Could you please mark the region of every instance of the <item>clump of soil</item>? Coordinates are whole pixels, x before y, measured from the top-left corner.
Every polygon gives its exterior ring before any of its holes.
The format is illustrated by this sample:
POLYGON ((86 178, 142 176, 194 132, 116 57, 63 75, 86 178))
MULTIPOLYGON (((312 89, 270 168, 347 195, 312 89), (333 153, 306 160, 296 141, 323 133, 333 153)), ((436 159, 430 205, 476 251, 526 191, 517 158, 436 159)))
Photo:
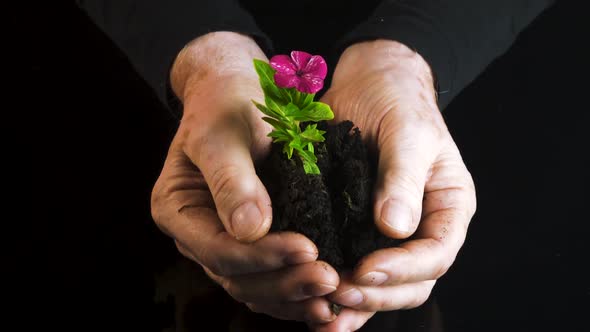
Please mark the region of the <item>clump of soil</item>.
POLYGON ((261 178, 268 191, 273 203, 273 220, 271 231, 282 231, 287 230, 302 233, 315 243, 319 250, 319 259, 327 262, 339 270, 352 267, 364 256, 378 249, 397 245, 399 241, 388 238, 380 233, 374 224, 372 200, 372 193, 375 180, 374 163, 370 162, 366 147, 362 141, 360 131, 348 120, 333 126, 322 123, 317 127, 326 130, 326 141, 315 146, 315 150, 321 175, 305 175, 300 159, 296 156, 289 160, 282 151, 282 145, 273 144, 271 154, 260 168, 261 178))

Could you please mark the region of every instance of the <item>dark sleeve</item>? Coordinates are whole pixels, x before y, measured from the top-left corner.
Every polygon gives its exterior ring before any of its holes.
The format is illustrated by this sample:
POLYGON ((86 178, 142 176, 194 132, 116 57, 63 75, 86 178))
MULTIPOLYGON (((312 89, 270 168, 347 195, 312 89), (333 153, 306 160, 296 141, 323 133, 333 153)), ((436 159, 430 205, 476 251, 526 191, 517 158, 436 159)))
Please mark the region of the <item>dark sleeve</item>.
POLYGON ((370 18, 348 33, 339 44, 339 51, 356 42, 377 39, 386 39, 395 40, 404 44, 421 54, 430 65, 433 71, 439 95, 439 106, 443 110, 457 94, 481 73, 490 62, 505 52, 515 40, 517 36, 533 19, 554 2, 550 0, 491 0, 485 1, 463 0, 385 0, 380 3, 370 18))
POLYGON ((169 90, 169 71, 177 54, 187 43, 201 35, 216 31, 232 31, 252 36, 267 54, 270 50, 270 41, 258 28, 249 13, 240 7, 237 0, 173 0, 169 1, 149 0, 77 0, 78 4, 90 17, 115 43, 128 57, 135 68, 155 91, 161 100, 167 105, 174 104, 175 101, 169 90))

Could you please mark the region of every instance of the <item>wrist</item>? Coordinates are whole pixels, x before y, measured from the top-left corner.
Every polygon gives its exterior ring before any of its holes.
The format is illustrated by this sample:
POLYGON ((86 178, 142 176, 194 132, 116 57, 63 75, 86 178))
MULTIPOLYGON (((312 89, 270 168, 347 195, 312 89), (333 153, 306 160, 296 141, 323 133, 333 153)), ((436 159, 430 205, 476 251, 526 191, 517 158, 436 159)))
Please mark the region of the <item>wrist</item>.
POLYGON ((254 58, 266 60, 266 56, 253 39, 247 36, 232 32, 213 32, 196 39, 189 43, 180 51, 175 60, 170 73, 170 80, 172 91, 182 102, 196 90, 208 88, 225 90, 219 85, 229 81, 251 81, 256 84, 258 79, 251 63, 254 58))

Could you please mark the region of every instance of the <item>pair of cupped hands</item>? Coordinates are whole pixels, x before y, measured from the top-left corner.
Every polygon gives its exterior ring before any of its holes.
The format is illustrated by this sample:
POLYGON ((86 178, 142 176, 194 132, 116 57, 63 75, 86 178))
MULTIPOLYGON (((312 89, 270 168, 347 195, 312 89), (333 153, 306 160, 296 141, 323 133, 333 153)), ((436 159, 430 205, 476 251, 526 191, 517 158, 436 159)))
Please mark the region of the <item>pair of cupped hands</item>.
POLYGON ((393 238, 409 239, 398 247, 379 250, 368 255, 351 271, 339 273, 326 263, 317 260, 317 247, 303 235, 290 232, 268 233, 272 220, 271 199, 255 171, 255 164, 270 152, 271 139, 266 135, 272 130, 250 100, 264 100, 252 59, 268 60, 252 38, 231 32, 213 32, 193 41, 179 53, 171 72, 172 89, 184 104, 183 116, 152 194, 152 215, 159 228, 173 239, 183 255, 201 265, 206 273, 235 299, 246 304, 251 310, 282 319, 305 321, 313 331, 353 331, 359 329, 375 312, 413 308, 426 301, 436 282, 450 267, 464 241, 470 220, 476 209, 474 184, 438 109, 431 71, 427 63, 415 52, 395 41, 379 40, 354 44, 343 52, 335 69, 332 84, 320 100, 334 109, 335 121, 350 120, 359 127, 367 144, 378 156, 378 176, 374 196, 374 222, 382 233, 393 238), (333 302, 345 308, 336 316, 330 308, 333 302))

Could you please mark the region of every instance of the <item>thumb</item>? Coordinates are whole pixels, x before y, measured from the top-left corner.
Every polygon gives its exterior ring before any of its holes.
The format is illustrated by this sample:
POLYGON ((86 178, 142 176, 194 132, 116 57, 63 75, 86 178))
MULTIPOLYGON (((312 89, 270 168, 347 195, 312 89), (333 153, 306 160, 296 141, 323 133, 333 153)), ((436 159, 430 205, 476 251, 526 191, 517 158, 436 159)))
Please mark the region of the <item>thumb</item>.
MULTIPOLYGON (((424 189, 430 168, 434 160, 435 154, 433 150, 435 145, 431 139, 432 135, 416 128, 402 128, 395 126, 382 124, 386 131, 391 131, 396 128, 395 132, 384 132, 379 134, 379 160, 374 212, 376 225, 382 233, 390 237, 400 239, 409 237, 416 231, 421 217, 424 189)), ((385 117, 383 121, 389 121, 385 117)))
POLYGON ((256 174, 250 150, 253 141, 249 123, 245 116, 239 113, 227 113, 212 117, 211 121, 206 121, 207 125, 198 124, 192 128, 184 148, 187 155, 202 173, 213 197, 218 214, 227 232, 239 240, 247 242, 255 241, 266 234, 270 228, 272 216, 271 201, 264 186, 256 174))

